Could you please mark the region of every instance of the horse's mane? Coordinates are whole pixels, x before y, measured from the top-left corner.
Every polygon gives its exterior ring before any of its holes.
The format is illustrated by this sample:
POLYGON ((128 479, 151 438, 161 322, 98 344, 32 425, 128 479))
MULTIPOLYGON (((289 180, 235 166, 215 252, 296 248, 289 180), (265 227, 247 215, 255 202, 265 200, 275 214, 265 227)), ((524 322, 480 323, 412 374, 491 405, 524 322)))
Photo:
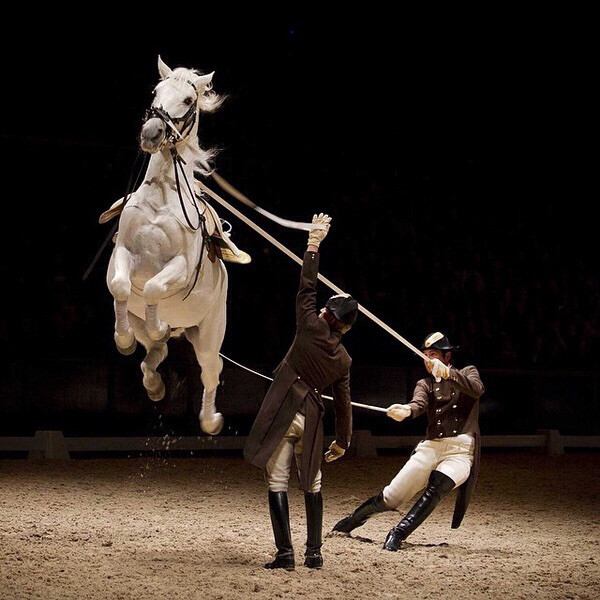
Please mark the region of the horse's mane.
MULTIPOLYGON (((205 112, 212 112, 218 109, 226 99, 226 96, 215 93, 212 89, 212 82, 205 87, 204 91, 200 96, 198 102, 199 109, 205 112)), ((203 75, 199 70, 182 67, 177 67, 172 72, 168 79, 178 82, 188 82, 196 76, 203 75)))
MULTIPOLYGON (((227 95, 218 94, 212 91, 212 83, 207 85, 199 97, 198 102, 199 109, 204 112, 213 112, 219 108, 227 98, 227 95)), ((196 150, 198 155, 194 162, 197 170, 203 175, 208 176, 212 169, 211 164, 218 153, 218 148, 213 148, 205 149, 199 146, 196 150)), ((171 73, 167 79, 178 84, 187 84, 199 75, 204 75, 199 70, 182 67, 176 67, 171 73)))

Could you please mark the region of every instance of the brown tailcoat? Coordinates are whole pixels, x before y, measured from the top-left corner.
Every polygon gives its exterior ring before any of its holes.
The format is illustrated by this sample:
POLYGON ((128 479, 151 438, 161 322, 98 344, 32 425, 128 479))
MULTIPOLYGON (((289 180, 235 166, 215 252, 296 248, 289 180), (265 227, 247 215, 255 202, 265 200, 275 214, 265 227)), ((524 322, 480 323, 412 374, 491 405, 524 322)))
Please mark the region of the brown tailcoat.
POLYGON ((292 422, 295 414, 301 409, 305 415, 305 428, 300 473, 300 489, 308 492, 321 466, 323 446, 323 427, 322 420, 324 409, 321 394, 325 387, 332 386, 334 401, 336 443, 346 450, 350 444, 352 428, 352 414, 350 396, 350 373, 351 359, 341 342, 341 333, 330 328, 326 321, 319 318, 316 303, 316 288, 318 273, 319 253, 305 252, 296 304, 296 333, 293 342, 284 359, 274 371, 274 379, 267 392, 249 434, 244 450, 244 458, 253 465, 263 469, 292 422))
POLYGON ((475 438, 474 461, 468 478, 458 489, 452 524, 452 528, 458 528, 464 516, 478 477, 481 451, 481 438, 478 421, 479 413, 479 399, 484 392, 484 387, 477 369, 472 365, 459 370, 450 367, 450 377, 438 383, 430 376, 417 382, 410 405, 412 412, 412 416, 416 417, 426 411, 428 420, 427 439, 440 439, 466 433, 473 433, 475 438))

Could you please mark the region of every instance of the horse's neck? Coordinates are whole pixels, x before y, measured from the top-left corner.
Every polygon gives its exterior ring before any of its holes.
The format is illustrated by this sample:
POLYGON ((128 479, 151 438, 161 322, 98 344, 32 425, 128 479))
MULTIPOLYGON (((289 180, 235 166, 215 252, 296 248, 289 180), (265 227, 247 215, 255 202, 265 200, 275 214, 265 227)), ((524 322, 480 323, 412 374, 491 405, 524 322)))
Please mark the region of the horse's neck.
MULTIPOLYGON (((171 181, 173 184, 176 180, 174 159, 169 149, 163 149, 151 156, 146 173, 146 181, 154 180, 157 181, 171 181)), ((198 154, 199 149, 195 148, 193 144, 180 144, 177 148, 177 154, 181 159, 177 167, 180 181, 184 175, 191 182, 193 178, 194 161, 198 154)))
POLYGON ((158 211, 166 208, 182 219, 185 219, 180 205, 183 200, 187 210, 195 210, 196 200, 194 196, 194 162, 197 157, 198 147, 188 142, 177 145, 177 153, 174 157, 169 149, 164 149, 152 155, 148 164, 142 188, 149 186, 149 194, 144 193, 146 200, 153 209, 158 211))
POLYGON ((177 145, 177 156, 173 157, 169 149, 161 150, 151 156, 146 172, 144 182, 140 188, 141 194, 137 200, 143 204, 145 212, 151 211, 155 214, 171 213, 187 230, 195 231, 201 228, 201 219, 198 215, 198 205, 194 190, 194 163, 201 151, 198 145, 188 142, 177 145))

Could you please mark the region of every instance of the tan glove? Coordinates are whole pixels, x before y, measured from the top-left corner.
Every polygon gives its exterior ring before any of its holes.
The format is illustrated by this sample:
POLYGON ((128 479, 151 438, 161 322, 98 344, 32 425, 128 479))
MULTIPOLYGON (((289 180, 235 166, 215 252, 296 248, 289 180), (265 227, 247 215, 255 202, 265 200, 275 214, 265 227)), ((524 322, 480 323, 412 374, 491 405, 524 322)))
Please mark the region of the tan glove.
POLYGON ((319 228, 311 229, 308 238, 308 245, 314 245, 318 247, 326 236, 329 230, 331 219, 327 214, 321 213, 318 215, 314 215, 312 219, 312 224, 320 226, 319 228))
POLYGON ((448 379, 450 375, 450 371, 449 367, 440 361, 440 360, 436 358, 434 359, 428 359, 426 362, 426 367, 427 371, 431 373, 435 377, 436 382, 440 382, 442 378, 444 379, 448 379))
POLYGON ((411 408, 407 405, 401 404, 393 404, 388 407, 386 412, 387 416, 399 422, 411 416, 412 412, 411 408))
POLYGON ((329 445, 329 450, 325 453, 324 458, 326 462, 331 462, 341 457, 345 454, 345 449, 344 449, 337 445, 335 440, 329 445))

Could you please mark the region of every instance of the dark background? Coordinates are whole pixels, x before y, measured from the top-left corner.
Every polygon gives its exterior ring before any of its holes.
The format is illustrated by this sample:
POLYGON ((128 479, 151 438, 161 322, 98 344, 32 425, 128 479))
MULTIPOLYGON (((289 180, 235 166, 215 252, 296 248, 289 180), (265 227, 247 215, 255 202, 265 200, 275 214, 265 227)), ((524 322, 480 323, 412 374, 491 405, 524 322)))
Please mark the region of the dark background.
MULTIPOLYGON (((593 150, 594 65, 588 15, 581 13, 390 13, 375 6, 324 15, 320 7, 274 12, 266 8, 205 12, 196 5, 122 15, 120 9, 88 7, 82 14, 16 9, 12 37, 2 39, 4 63, 1 130, 3 188, 0 335, 8 375, 0 394, 0 409, 11 416, 5 423, 66 427, 62 414, 81 424, 80 406, 60 404, 73 372, 73 387, 91 385, 84 368, 106 364, 111 382, 115 369, 131 369, 130 392, 145 411, 137 358, 120 357, 114 349, 112 300, 104 282, 110 244, 85 282, 81 278, 113 225, 98 225, 98 215, 124 194, 137 152, 137 136, 157 78, 157 55, 171 67, 184 66, 214 73, 214 90, 229 97, 217 113, 201 117, 200 145, 219 148, 215 164, 221 175, 262 207, 282 217, 304 221, 321 210, 333 216, 331 232, 322 247, 321 272, 415 346, 429 333, 440 329, 461 347, 456 364, 474 363, 489 378, 491 399, 502 413, 504 430, 519 431, 556 422, 562 406, 569 406, 571 431, 589 432, 589 417, 598 413, 597 382, 600 333, 593 150), (539 381, 550 388, 555 410, 545 422, 531 416, 521 423, 507 404, 523 397, 529 416, 546 403, 539 381), (33 393, 30 383, 35 374, 43 381, 33 393), (569 373, 557 392, 554 378, 569 373)), ((278 363, 291 342, 299 266, 219 205, 218 214, 232 223, 234 242, 253 256, 251 265, 229 265, 228 326, 222 353, 267 374, 278 363)), ((407 393, 422 370, 420 358, 362 314, 345 342, 358 369, 405 369, 407 393)), ((305 248, 306 233, 286 230, 232 201, 236 206, 299 256, 305 248)), ((191 381, 193 366, 186 345, 174 343, 163 369, 172 382, 191 381)), ((109 409, 120 389, 109 383, 109 409)), ((323 302, 332 292, 324 285, 318 290, 323 302)), ((261 390, 245 406, 260 402, 261 390)))

